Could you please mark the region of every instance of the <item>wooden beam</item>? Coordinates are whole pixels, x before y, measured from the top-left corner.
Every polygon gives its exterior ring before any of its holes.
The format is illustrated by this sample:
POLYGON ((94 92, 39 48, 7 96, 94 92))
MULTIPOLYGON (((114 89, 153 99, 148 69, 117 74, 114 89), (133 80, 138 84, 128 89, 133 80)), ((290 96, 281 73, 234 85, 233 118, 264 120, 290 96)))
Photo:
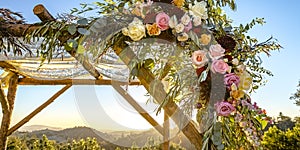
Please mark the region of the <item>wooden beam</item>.
POLYGON ((17 70, 13 65, 6 61, 0 61, 0 67, 4 69, 6 69, 18 75, 20 75, 24 77, 28 77, 29 76, 17 70))
POLYGON ((44 22, 47 21, 54 21, 55 19, 42 4, 39 4, 35 6, 33 10, 34 14, 37 15, 40 20, 44 22))
POLYGON ((6 97, 1 87, 0 98, 0 99, 2 107, 3 111, 2 109, 3 114, 2 119, 0 131, 0 150, 6 150, 7 142, 8 133, 11 122, 12 112, 13 112, 15 99, 17 88, 17 83, 18 75, 14 74, 10 77, 9 82, 8 92, 6 97), (5 101, 5 107, 3 107, 3 102, 1 101, 5 101))
POLYGON ((9 36, 19 37, 23 37, 27 34, 29 34, 33 32, 35 30, 42 26, 41 24, 1 24, 0 22, 0 30, 4 32, 1 33, 6 33, 6 35, 1 35, 3 36, 7 36, 11 35, 9 36))
POLYGON ((163 131, 164 131, 163 136, 163 148, 161 149, 165 150, 169 150, 170 142, 170 135, 169 130, 170 132, 170 126, 169 117, 166 112, 164 112, 164 116, 163 131))
MULTIPOLYGON (((76 53, 71 51, 67 51, 69 54, 77 60, 81 60, 79 61, 86 70, 93 76, 97 79, 101 79, 103 77, 90 62, 86 59, 80 59, 81 55, 77 55, 76 53)), ((38 4, 40 5, 36 5, 33 10, 34 14, 38 16, 40 20, 44 22, 49 21, 54 21, 55 19, 49 12, 42 4, 38 4)), ((75 35, 71 35, 68 33, 67 32, 68 36, 60 37, 59 36, 59 40, 63 43, 67 41, 69 39, 76 35, 79 36, 81 35, 77 33, 75 35)))
POLYGON ((164 134, 163 129, 163 127, 158 124, 155 119, 152 118, 151 115, 148 114, 134 99, 128 94, 126 94, 126 91, 120 87, 122 85, 120 84, 113 84, 113 88, 130 104, 138 113, 154 127, 162 136, 164 134))
POLYGON ((15 125, 8 130, 7 135, 8 136, 10 135, 26 123, 35 116, 41 111, 48 106, 62 94, 73 85, 66 85, 66 86, 61 89, 61 90, 56 93, 49 99, 47 101, 37 108, 27 116, 15 125))
MULTIPOLYGON (((200 150, 202 147, 202 140, 203 136, 199 131, 193 121, 186 116, 183 112, 177 105, 176 103, 171 100, 164 106, 164 110, 172 119, 182 131, 186 137, 190 140, 197 150, 200 150)), ((138 69, 138 74, 137 76, 141 83, 146 89, 155 99, 158 103, 162 103, 166 95, 166 92, 164 91, 162 83, 160 82, 155 85, 159 86, 153 89, 150 84, 155 82, 155 76, 148 70, 143 67, 142 67, 138 69)), ((129 65, 131 60, 133 60, 137 58, 135 54, 129 47, 125 42, 116 42, 113 46, 113 48, 115 52, 121 59, 125 64, 129 65)), ((118 39, 118 41, 125 41, 129 39, 127 39, 118 39)), ((124 37, 122 38, 126 38, 128 37, 124 37)))
MULTIPOLYGON (((110 79, 101 79, 97 80, 93 79, 72 79, 54 80, 41 80, 30 78, 19 78, 18 83, 20 85, 70 85, 68 84, 73 85, 111 85, 112 83, 117 81, 113 81, 110 79)), ((138 81, 134 81, 130 82, 119 82, 123 85, 140 85, 140 82, 138 81)))

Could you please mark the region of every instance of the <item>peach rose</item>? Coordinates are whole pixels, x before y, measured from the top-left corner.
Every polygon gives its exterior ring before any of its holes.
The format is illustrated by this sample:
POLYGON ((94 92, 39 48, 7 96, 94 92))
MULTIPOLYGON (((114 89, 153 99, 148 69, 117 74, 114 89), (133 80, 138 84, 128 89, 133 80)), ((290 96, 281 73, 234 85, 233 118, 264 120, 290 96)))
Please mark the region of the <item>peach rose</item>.
POLYGON ((208 45, 210 43, 211 39, 211 35, 206 34, 202 34, 200 38, 200 42, 205 45, 208 45))
POLYGON ((198 68, 200 68, 204 66, 208 61, 207 56, 206 58, 207 52, 202 50, 197 50, 199 51, 194 51, 192 55, 192 63, 198 68))
POLYGON ((161 32, 160 28, 158 27, 156 23, 151 24, 153 25, 147 24, 146 25, 147 33, 151 36, 155 35, 159 35, 161 32))

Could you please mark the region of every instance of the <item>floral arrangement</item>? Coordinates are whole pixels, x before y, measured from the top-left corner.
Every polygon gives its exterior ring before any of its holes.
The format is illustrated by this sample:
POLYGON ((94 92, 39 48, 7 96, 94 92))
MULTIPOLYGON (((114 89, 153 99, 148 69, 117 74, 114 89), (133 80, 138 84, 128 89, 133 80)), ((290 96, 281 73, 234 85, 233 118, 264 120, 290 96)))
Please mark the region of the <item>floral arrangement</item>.
MULTIPOLYGON (((197 75, 197 83, 190 85, 189 89, 192 89, 192 95, 198 95, 197 99, 187 101, 193 103, 193 107, 198 109, 197 119, 204 136, 203 144, 205 148, 213 147, 218 149, 248 147, 256 148, 260 147, 260 143, 262 131, 270 119, 266 115, 266 111, 258 107, 256 103, 252 103, 249 93, 251 91, 253 79, 246 66, 241 60, 232 53, 233 49, 227 49, 223 48, 222 43, 218 43, 214 38, 212 33, 205 24, 205 20, 208 18, 207 5, 206 1, 196 2, 189 5, 187 10, 181 7, 184 1, 173 1, 177 7, 171 9, 165 10, 163 6, 156 5, 151 0, 144 3, 138 3, 131 9, 124 11, 135 16, 132 22, 126 27, 122 29, 122 34, 129 37, 133 42, 137 42, 147 38, 161 38, 164 33, 172 34, 176 38, 175 42, 184 49, 182 53, 189 55, 189 60, 194 69, 189 71, 197 75), (213 84, 212 78, 221 80, 222 84, 217 84, 224 92, 213 91, 211 83, 213 84), (214 92, 222 96, 219 100, 209 95, 214 92)), ((176 96, 180 95, 179 105, 183 101, 184 93, 178 91, 176 96)), ((167 85, 165 84, 170 90, 171 82, 175 82, 174 77, 173 80, 168 80, 167 85)), ((235 44, 234 39, 230 38, 231 42, 235 44)), ((173 88, 179 85, 173 83, 173 88)), ((153 59, 151 62, 156 63, 153 59)))

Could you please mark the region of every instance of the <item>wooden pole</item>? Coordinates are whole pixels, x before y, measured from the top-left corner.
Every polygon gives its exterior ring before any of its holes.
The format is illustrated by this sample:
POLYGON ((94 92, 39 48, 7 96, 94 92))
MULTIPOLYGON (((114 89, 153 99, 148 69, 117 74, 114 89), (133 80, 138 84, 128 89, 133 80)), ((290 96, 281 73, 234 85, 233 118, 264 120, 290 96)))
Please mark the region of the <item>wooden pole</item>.
MULTIPOLYGON (((198 150, 202 149, 202 138, 203 136, 199 131, 196 126, 191 119, 189 119, 177 105, 171 100, 164 106, 164 110, 172 119, 174 121, 184 134, 191 142, 195 147, 198 150)), ((141 83, 146 89, 155 99, 158 103, 162 103, 166 95, 166 92, 164 91, 162 83, 160 82, 156 83, 157 87, 153 88, 151 87, 151 83, 155 82, 155 76, 148 70, 143 67, 142 67, 138 69, 138 74, 137 76, 141 83)), ((131 60, 135 60, 137 57, 134 52, 133 52, 125 42, 119 42, 115 44, 114 43, 113 48, 115 52, 121 59, 125 64, 129 65, 131 60)), ((127 41, 124 39, 119 39, 119 41, 127 41)), ((125 38, 127 37, 122 37, 125 38)))
POLYGON ((165 111, 164 114, 164 120, 163 127, 164 131, 163 129, 164 133, 163 136, 163 140, 164 144, 163 142, 163 148, 161 149, 165 150, 169 150, 170 142, 169 144, 170 136, 170 132, 169 134, 170 128, 170 126, 169 117, 165 111))
POLYGON ((128 94, 126 94, 126 91, 119 86, 122 84, 118 84, 118 85, 113 84, 113 88, 123 97, 138 113, 152 125, 162 136, 164 134, 163 127, 161 127, 145 110, 128 94))
POLYGON ((0 150, 6 150, 7 143, 8 131, 8 130, 10 126, 12 114, 14 107, 15 98, 17 89, 17 83, 18 75, 14 74, 13 75, 9 80, 9 85, 8 90, 7 97, 6 97, 2 88, 1 87, 0 94, 0 99, 2 107, 2 113, 3 113, 0 131, 0 150))
MULTIPOLYGON (((47 21, 54 21, 55 19, 42 4, 38 4, 40 5, 36 5, 33 10, 34 14, 38 16, 40 20, 44 22, 47 21)), ((102 76, 96 69, 88 60, 84 59, 84 60, 79 61, 86 70, 93 76, 97 79, 101 79, 102 77, 102 76)), ((66 32, 69 35, 65 37, 59 37, 59 39, 62 43, 67 42, 65 41, 69 39, 74 35, 70 35, 70 34, 66 32)), ((68 51, 70 55, 76 59, 77 60, 79 60, 80 55, 76 55, 76 52, 74 52, 68 51)), ((79 36, 78 31, 75 35, 76 35, 79 36)))
MULTIPOLYGON (((20 85, 66 85, 70 84, 75 85, 111 85, 113 81, 110 79, 97 79, 99 80, 91 79, 72 79, 54 80, 41 80, 30 78, 19 78, 18 83, 20 85)), ((133 81, 131 82, 119 82, 121 86, 122 85, 140 85, 140 82, 138 81, 133 81)))
POLYGON ((73 85, 66 85, 66 86, 61 89, 61 90, 56 93, 48 100, 40 106, 37 108, 31 113, 15 125, 9 129, 6 135, 8 136, 10 135, 26 123, 35 116, 41 111, 49 105, 68 89, 73 85))
POLYGON ((33 10, 34 14, 38 16, 40 20, 44 22, 47 21, 54 21, 55 19, 42 4, 39 4, 35 6, 33 10))

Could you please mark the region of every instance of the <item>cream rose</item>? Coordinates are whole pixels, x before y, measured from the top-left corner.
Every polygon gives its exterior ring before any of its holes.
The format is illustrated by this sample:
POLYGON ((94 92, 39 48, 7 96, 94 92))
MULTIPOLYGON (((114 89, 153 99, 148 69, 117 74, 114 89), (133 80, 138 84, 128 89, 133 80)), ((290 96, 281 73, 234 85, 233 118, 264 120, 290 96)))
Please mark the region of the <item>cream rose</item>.
POLYGON ((188 15, 189 14, 184 14, 186 15, 183 15, 181 19, 181 23, 186 26, 187 25, 190 23, 191 19, 188 15))
POLYGON ((239 60, 236 58, 235 57, 232 61, 232 64, 236 66, 239 64, 239 60))
POLYGON ((180 33, 183 32, 183 31, 185 27, 181 22, 180 24, 176 25, 175 29, 176 31, 176 33, 180 33))
POLYGON ((133 22, 130 23, 128 27, 128 36, 134 41, 138 41, 144 37, 145 35, 146 37, 145 31, 146 33, 145 28, 145 27, 142 22, 142 21, 137 18, 134 18, 133 22))
POLYGON ((187 33, 183 33, 177 37, 177 40, 182 42, 187 41, 189 37, 187 33))
POLYGON ((251 75, 246 71, 242 72, 244 73, 239 74, 240 81, 239 84, 239 89, 248 90, 251 88, 252 82, 253 80, 251 75))
POLYGON ((200 17, 202 19, 207 19, 208 17, 207 13, 206 2, 204 1, 200 1, 202 2, 195 2, 195 5, 191 5, 190 3, 189 7, 190 11, 189 12, 192 16, 196 17, 200 17))
POLYGON ((195 17, 193 18, 194 26, 197 26, 201 25, 202 21, 200 17, 195 17))

